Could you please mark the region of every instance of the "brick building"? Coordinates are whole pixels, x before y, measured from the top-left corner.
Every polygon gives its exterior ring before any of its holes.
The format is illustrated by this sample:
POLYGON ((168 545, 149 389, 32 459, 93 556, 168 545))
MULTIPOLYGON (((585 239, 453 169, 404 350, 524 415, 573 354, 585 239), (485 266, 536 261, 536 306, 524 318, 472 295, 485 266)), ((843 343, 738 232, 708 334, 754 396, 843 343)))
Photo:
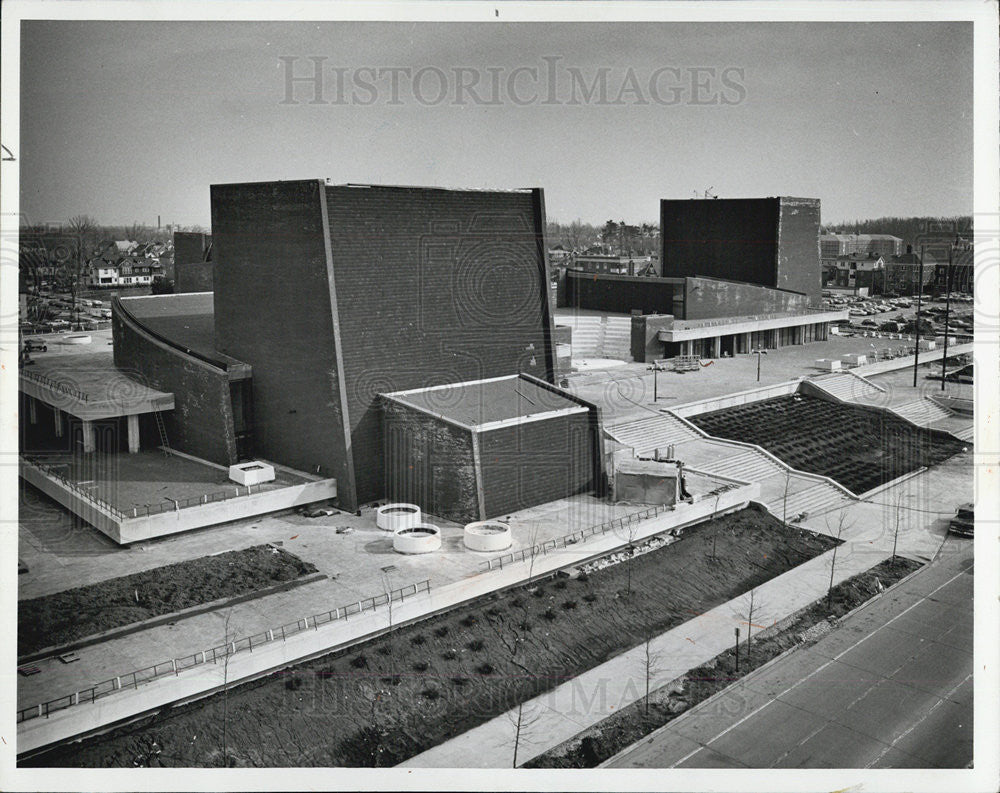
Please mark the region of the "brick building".
POLYGON ((661 274, 666 277, 704 276, 799 292, 806 295, 814 305, 819 303, 821 290, 819 238, 820 200, 811 198, 773 197, 745 199, 707 199, 661 200, 661 229, 662 241, 661 274))
MULTIPOLYGON (((158 362, 143 373, 155 384, 170 377, 170 391, 187 393, 187 407, 172 419, 175 423, 196 422, 191 416, 215 417, 215 426, 188 433, 198 455, 226 465, 250 454, 337 480, 338 504, 347 510, 387 496, 387 466, 402 464, 386 452, 384 394, 521 375, 554 386, 555 364, 545 240, 544 198, 540 188, 505 192, 354 185, 330 186, 318 180, 212 186, 213 295, 172 295, 115 302, 116 364, 141 367, 143 356, 158 362)), ((595 420, 589 420, 590 448, 595 458, 599 435, 595 420)), ((588 487, 601 484, 591 467, 588 487)))

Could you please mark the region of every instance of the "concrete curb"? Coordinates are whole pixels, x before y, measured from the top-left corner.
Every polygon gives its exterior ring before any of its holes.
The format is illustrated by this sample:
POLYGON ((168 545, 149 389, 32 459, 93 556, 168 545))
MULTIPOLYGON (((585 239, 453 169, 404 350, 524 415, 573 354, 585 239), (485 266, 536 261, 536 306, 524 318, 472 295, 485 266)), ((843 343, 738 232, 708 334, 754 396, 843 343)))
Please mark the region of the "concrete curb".
MULTIPOLYGON (((798 642, 711 696, 695 705, 618 752, 595 767, 604 768, 642 742, 653 738, 669 728, 680 718, 710 705, 715 700, 728 692, 734 686, 755 678, 775 664, 801 649, 816 643, 818 640, 810 642, 798 642)), ((839 628, 847 618, 875 603, 898 587, 929 567, 929 563, 922 563, 918 568, 905 576, 881 592, 874 595, 837 619, 834 628, 839 628)), ((811 604, 788 617, 794 617, 810 608, 811 604)), ((660 691, 664 686, 655 690, 660 691)))
POLYGON ((307 576, 276 584, 269 587, 229 598, 224 598, 108 630, 60 645, 47 647, 18 658, 17 662, 19 666, 123 637, 149 629, 239 604, 274 594, 283 592, 328 578, 325 574, 318 572, 307 576))

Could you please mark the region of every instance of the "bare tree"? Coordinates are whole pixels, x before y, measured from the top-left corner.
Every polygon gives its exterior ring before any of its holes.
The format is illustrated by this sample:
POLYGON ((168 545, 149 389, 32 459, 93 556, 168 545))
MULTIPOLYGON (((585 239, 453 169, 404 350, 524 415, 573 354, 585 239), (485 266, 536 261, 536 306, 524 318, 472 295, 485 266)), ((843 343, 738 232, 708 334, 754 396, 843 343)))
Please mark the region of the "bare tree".
POLYGON ((71 292, 72 311, 75 313, 77 306, 77 296, 80 289, 80 281, 86 271, 89 249, 99 228, 97 223, 87 215, 78 215, 69 219, 68 226, 74 240, 75 250, 69 260, 62 264, 65 268, 64 277, 64 282, 71 292))
POLYGON ((647 634, 646 640, 643 645, 643 654, 641 655, 645 683, 644 716, 649 717, 651 685, 653 679, 662 669, 663 655, 652 648, 652 642, 655 637, 651 634, 647 634))
MULTIPOLYGON (((837 553, 839 547, 841 543, 842 534, 845 527, 847 515, 846 510, 841 510, 838 519, 836 535, 837 542, 834 546, 831 561, 830 578, 827 597, 827 610, 831 608, 833 586, 837 553)), ((829 523, 827 527, 829 531, 829 523)))
POLYGON ((903 495, 899 491, 894 500, 894 509, 895 513, 894 520, 894 525, 893 546, 891 560, 894 564, 897 554, 897 550, 898 538, 900 526, 902 510, 902 503, 903 495))
MULTIPOLYGON (((531 627, 527 620, 527 607, 520 608, 523 619, 519 622, 500 613, 490 617, 487 621, 506 651, 508 661, 523 673, 526 678, 534 674, 521 658, 521 649, 525 642, 525 635, 531 627)), ((519 701, 515 710, 509 714, 515 731, 513 745, 512 768, 516 768, 518 764, 518 757, 522 736, 531 725, 537 721, 538 713, 526 713, 525 704, 518 692, 514 692, 519 701)))
POLYGON ((228 746, 228 670, 231 654, 230 647, 236 636, 231 634, 230 627, 232 616, 232 608, 226 612, 224 627, 224 637, 225 651, 223 663, 223 703, 222 736, 223 767, 229 767, 228 746))
POLYGON ((787 529, 788 524, 787 515, 788 491, 789 491, 791 474, 791 468, 786 465, 786 473, 783 497, 783 526, 787 529))

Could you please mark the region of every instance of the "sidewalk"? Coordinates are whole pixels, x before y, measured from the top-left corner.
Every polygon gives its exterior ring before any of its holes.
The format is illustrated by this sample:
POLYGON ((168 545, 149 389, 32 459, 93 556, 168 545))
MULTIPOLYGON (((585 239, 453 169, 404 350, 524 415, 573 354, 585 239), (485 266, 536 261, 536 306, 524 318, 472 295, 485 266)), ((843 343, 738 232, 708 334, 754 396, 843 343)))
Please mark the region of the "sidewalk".
MULTIPOLYGON (((519 766, 642 697, 645 690, 645 647, 640 645, 524 704, 517 760, 519 766)), ((661 659, 652 680, 651 690, 667 684, 733 646, 735 627, 746 637, 748 598, 744 594, 654 638, 650 650, 661 659)), ((402 763, 401 767, 468 767, 495 768, 512 766, 517 709, 513 710, 402 763)), ((769 581, 756 589, 753 622, 757 631, 812 603, 826 593, 830 582, 831 550, 769 581)), ((872 567, 890 556, 882 549, 850 544, 838 548, 834 580, 835 584, 872 567)))

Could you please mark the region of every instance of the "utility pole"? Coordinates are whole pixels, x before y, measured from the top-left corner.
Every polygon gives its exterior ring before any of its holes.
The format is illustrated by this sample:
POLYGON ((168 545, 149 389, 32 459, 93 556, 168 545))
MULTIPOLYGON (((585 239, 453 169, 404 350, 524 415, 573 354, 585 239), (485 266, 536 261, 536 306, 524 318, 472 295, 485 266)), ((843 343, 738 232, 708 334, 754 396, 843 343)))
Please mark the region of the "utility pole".
POLYGON ((948 339, 950 315, 950 296, 952 288, 952 281, 953 259, 954 252, 958 238, 956 234, 956 241, 950 245, 949 252, 948 265, 946 275, 946 296, 945 319, 944 341, 942 361, 941 386, 941 390, 944 391, 946 386, 945 380, 948 343, 948 339))
POLYGON ((735 631, 735 667, 737 674, 739 671, 739 651, 740 635, 740 631, 738 627, 734 629, 735 631))
POLYGON ((921 244, 918 269, 917 290, 918 288, 917 297, 916 328, 914 356, 913 383, 913 388, 917 387, 920 335, 920 328, 922 301, 922 290, 923 268, 924 252, 925 246, 921 244))

